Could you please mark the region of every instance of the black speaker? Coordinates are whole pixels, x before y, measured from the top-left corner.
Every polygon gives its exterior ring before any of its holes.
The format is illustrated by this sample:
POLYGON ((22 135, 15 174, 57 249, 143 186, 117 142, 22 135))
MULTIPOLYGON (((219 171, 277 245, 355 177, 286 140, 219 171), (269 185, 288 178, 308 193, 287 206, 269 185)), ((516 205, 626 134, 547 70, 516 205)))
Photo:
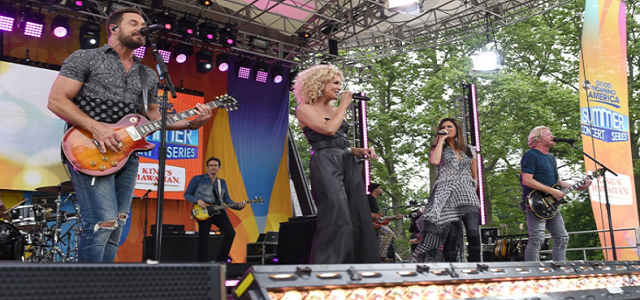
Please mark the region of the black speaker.
MULTIPOLYGON (((198 235, 163 235, 160 262, 194 262, 198 261, 198 235)), ((224 236, 223 235, 209 236, 209 257, 214 259, 219 253, 224 236)), ((155 237, 146 237, 145 239, 144 260, 151 259, 155 260, 155 237)))
POLYGON ((338 41, 334 39, 328 39, 329 51, 330 54, 333 55, 338 55, 338 41))
POLYGON ((289 219, 289 222, 280 223, 280 228, 278 238, 277 256, 279 260, 279 264, 304 264, 309 263, 312 242, 316 227, 316 216, 304 216, 302 217, 294 217, 289 219))
POLYGON ((226 266, 215 264, 77 264, 33 264, 12 263, 8 264, 0 264, 0 282, 2 286, 1 299, 6 300, 18 299, 23 300, 50 299, 203 299, 227 299, 223 284, 226 266))

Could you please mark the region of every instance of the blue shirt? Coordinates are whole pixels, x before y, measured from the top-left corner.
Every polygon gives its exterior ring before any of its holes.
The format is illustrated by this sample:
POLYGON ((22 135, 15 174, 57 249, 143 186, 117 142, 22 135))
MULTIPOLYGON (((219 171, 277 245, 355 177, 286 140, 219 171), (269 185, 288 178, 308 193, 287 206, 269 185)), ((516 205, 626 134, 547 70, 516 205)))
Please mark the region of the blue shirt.
MULTIPOLYGON (((212 204, 216 203, 216 196, 213 195, 214 191, 218 193, 218 186, 217 181, 220 180, 222 191, 218 194, 222 194, 222 202, 229 204, 235 203, 230 198, 225 180, 218 178, 216 182, 213 182, 208 174, 203 174, 201 175, 197 175, 192 178, 184 194, 185 199, 192 203, 196 204, 198 199, 200 199, 207 203, 212 204)), ((237 207, 233 209, 239 210, 237 207)))
MULTIPOLYGON (((521 160, 521 173, 532 174, 534 179, 542 184, 549 186, 552 186, 557 183, 559 179, 556 176, 555 158, 551 153, 547 154, 544 154, 540 151, 536 149, 529 149, 524 155, 521 160)), ((522 190, 523 192, 522 201, 525 201, 527 196, 533 189, 523 184, 522 185, 522 190)))

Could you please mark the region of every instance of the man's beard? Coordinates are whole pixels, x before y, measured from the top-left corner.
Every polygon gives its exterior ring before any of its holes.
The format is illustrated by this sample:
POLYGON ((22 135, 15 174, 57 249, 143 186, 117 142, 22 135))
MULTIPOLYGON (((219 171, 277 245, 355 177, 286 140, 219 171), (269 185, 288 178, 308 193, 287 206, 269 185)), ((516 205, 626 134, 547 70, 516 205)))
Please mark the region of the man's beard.
POLYGON ((139 41, 133 38, 134 37, 130 35, 128 36, 127 36, 120 38, 120 43, 126 47, 130 49, 134 50, 144 45, 145 43, 144 39, 141 41, 139 41))

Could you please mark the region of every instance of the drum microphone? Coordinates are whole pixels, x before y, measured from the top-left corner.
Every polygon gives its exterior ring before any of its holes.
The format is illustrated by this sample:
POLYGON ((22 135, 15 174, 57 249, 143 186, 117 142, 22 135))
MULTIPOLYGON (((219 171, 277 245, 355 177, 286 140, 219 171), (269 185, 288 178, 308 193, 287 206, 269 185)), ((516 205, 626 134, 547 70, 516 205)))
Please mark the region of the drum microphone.
POLYGON ((574 139, 556 138, 558 137, 556 137, 552 139, 554 140, 552 141, 557 142, 559 142, 574 143, 578 141, 574 139))
POLYGON ((164 28, 164 26, 160 24, 153 24, 146 27, 141 28, 139 31, 140 34, 145 35, 149 35, 164 28))

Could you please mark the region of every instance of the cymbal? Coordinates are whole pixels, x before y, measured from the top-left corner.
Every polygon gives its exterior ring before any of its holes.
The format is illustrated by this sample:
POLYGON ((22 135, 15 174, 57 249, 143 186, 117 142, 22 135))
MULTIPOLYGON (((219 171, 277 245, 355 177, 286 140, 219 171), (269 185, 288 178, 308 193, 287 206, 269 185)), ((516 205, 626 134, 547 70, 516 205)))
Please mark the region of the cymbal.
POLYGON ((72 185, 68 185, 67 182, 64 182, 59 185, 55 186, 48 186, 40 187, 36 188, 36 191, 46 193, 60 194, 73 192, 74 190, 72 185))

